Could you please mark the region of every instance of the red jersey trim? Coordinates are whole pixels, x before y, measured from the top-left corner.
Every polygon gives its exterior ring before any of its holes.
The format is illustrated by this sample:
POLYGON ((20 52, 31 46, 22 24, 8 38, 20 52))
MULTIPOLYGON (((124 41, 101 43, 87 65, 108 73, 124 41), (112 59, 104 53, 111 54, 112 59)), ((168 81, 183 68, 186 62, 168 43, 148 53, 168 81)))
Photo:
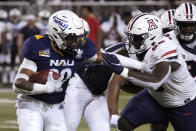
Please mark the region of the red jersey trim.
POLYGON ((175 50, 171 50, 173 51, 170 51, 161 56, 162 57, 172 54, 178 52, 175 50))

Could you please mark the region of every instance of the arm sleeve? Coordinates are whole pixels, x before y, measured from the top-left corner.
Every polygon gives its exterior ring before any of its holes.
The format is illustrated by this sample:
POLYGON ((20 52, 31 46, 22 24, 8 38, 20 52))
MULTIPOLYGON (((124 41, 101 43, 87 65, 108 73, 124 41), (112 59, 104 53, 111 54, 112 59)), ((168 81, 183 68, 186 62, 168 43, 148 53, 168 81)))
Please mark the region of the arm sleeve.
POLYGON ((29 60, 26 58, 25 57, 21 65, 20 64, 20 68, 24 68, 34 71, 32 72, 37 72, 37 66, 35 62, 31 60, 29 60))
POLYGON ((138 70, 143 70, 144 66, 144 63, 139 61, 132 58, 127 57, 117 54, 113 54, 116 55, 120 62, 123 67, 132 68, 138 70))

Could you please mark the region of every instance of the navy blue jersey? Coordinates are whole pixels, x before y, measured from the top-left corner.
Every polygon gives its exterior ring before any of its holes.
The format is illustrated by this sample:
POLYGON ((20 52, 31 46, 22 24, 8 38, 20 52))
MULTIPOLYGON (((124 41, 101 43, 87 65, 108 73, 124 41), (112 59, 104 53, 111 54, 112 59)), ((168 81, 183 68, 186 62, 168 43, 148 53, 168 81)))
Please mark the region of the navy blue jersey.
MULTIPOLYGON (((103 94, 107 87, 108 83, 109 80, 112 74, 113 73, 111 69, 105 65, 98 65, 92 64, 85 62, 83 62, 77 70, 77 72, 86 85, 89 90, 90 90, 93 95, 99 95, 103 94)), ((107 52, 114 52, 122 48, 124 48, 124 43, 120 43, 109 47, 104 50, 107 52)))
MULTIPOLYGON (((23 45, 22 52, 24 57, 35 62, 37 66, 37 71, 46 70, 52 70, 62 75, 64 75, 64 78, 67 79, 71 78, 75 72, 77 68, 81 63, 84 59, 94 56, 97 52, 93 42, 89 39, 86 39, 86 42, 84 47, 83 48, 83 52, 81 55, 77 55, 75 58, 71 58, 66 56, 60 55, 62 54, 57 53, 58 51, 48 37, 48 35, 36 35, 34 36, 29 38, 25 41, 23 45)), ((56 93, 48 94, 30 95, 32 97, 51 104, 58 103, 64 100, 65 91, 67 87, 67 83, 63 83, 63 90, 64 91, 56 93)))

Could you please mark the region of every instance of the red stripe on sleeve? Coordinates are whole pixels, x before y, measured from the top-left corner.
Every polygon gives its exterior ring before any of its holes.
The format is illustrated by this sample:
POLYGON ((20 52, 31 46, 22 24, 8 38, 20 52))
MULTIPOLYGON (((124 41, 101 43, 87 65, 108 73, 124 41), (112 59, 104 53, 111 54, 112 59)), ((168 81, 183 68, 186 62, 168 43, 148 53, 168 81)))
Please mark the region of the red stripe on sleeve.
POLYGON ((171 50, 173 51, 170 51, 161 56, 162 57, 166 56, 170 54, 176 53, 178 51, 174 50, 171 50))

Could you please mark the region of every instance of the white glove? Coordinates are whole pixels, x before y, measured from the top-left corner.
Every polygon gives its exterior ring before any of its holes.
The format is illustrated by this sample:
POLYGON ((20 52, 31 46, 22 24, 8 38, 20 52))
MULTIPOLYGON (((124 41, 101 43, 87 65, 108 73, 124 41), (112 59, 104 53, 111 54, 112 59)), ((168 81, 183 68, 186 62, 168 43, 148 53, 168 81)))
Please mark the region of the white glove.
POLYGON ((53 76, 53 72, 49 72, 46 84, 45 85, 47 88, 47 93, 60 92, 64 89, 61 87, 63 83, 63 80, 64 76, 62 75, 59 79, 55 80, 54 80, 53 76))
POLYGON ((119 129, 118 128, 118 119, 121 117, 119 115, 115 114, 114 113, 111 117, 110 122, 111 127, 119 129))

